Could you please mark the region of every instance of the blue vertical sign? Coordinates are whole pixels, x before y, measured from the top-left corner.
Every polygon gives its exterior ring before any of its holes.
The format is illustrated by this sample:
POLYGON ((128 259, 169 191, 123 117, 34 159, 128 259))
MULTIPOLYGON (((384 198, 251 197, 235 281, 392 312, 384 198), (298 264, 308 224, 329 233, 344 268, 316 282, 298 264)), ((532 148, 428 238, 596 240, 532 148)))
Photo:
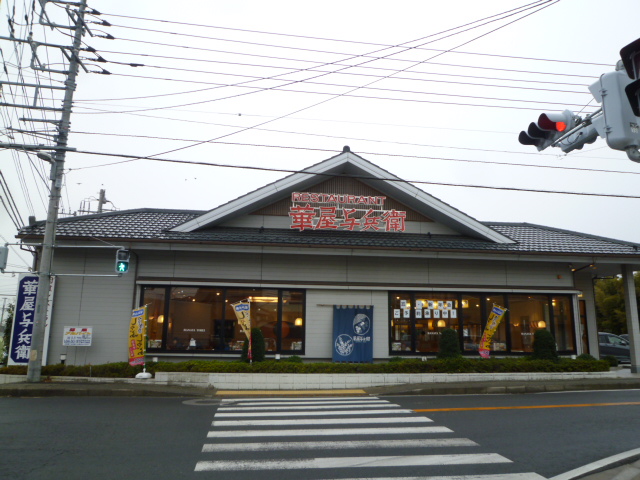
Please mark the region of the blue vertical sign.
POLYGON ((32 338, 36 299, 38 287, 39 279, 37 275, 24 275, 19 279, 17 298, 14 315, 12 333, 10 342, 9 357, 8 365, 26 365, 28 364, 32 338))
POLYGON ((334 305, 333 330, 334 341, 333 344, 333 361, 338 362, 373 362, 373 307, 351 307, 334 305))

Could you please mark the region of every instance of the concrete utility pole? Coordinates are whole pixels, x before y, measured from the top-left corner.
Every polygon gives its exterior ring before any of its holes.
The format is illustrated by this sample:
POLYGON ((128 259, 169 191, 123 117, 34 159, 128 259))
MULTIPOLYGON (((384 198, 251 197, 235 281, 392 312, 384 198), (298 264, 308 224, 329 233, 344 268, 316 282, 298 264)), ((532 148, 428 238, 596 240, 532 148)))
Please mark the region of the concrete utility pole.
POLYGON ((85 27, 84 20, 86 5, 86 0, 81 0, 78 4, 77 16, 74 29, 73 43, 69 57, 69 67, 65 84, 66 88, 63 102, 62 111, 56 142, 56 147, 52 156, 50 196, 39 268, 39 284, 36 299, 30 354, 28 365, 27 382, 40 382, 44 348, 45 325, 48 299, 51 282, 51 271, 56 228, 60 201, 64 165, 69 131, 72 102, 79 68, 79 53, 85 27))

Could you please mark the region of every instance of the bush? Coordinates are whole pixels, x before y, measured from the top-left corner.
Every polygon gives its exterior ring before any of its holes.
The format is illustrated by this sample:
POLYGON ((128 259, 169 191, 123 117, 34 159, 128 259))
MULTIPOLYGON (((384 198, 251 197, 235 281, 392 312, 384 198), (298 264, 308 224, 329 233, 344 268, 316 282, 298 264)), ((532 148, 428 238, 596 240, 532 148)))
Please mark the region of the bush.
POLYGON ((282 359, 285 361, 293 363, 303 363, 302 357, 295 355, 282 359))
MULTIPOLYGON (((265 359, 265 355, 266 351, 264 337, 260 328, 251 328, 252 350, 252 360, 255 362, 263 362, 265 359)), ((244 362, 248 362, 248 350, 249 342, 247 338, 243 343, 242 355, 241 357, 244 362)))
POLYGON ((577 361, 578 360, 595 361, 596 359, 595 357, 589 354, 585 353, 583 353, 577 357, 577 361))
POLYGON ((554 337, 548 330, 543 329, 535 330, 533 342, 533 350, 532 359, 557 361, 558 359, 557 349, 554 337))
POLYGON ((441 331, 439 342, 439 351, 437 355, 438 358, 458 358, 462 356, 459 343, 458 336, 457 332, 454 329, 446 328, 441 331))
POLYGON ((617 367, 619 364, 618 360, 615 356, 609 355, 602 357, 602 360, 606 361, 611 367, 617 367))

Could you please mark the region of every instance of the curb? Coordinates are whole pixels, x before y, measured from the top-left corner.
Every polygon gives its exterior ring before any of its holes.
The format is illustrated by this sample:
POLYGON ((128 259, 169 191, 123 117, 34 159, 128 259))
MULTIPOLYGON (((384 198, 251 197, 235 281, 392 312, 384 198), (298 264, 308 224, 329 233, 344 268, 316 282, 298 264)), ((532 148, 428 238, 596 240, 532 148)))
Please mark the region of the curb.
MULTIPOLYGON (((594 474, 632 463, 640 458, 640 448, 638 448, 603 459, 597 461, 559 475, 553 477, 547 480, 576 480, 594 474)), ((632 479, 633 477, 625 476, 624 478, 632 479)))

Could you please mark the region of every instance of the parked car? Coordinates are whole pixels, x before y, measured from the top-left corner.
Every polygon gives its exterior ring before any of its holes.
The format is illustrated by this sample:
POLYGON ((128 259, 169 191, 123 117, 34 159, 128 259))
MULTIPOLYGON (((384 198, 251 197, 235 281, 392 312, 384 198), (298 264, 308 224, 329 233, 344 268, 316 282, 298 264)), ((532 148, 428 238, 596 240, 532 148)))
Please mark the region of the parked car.
POLYGON ((627 334, 622 334, 618 336, 620 337, 627 341, 628 343, 629 341, 629 335, 627 334))
POLYGON ((629 342, 623 338, 617 335, 605 332, 599 332, 599 348, 600 356, 603 357, 609 355, 616 357, 619 362, 630 363, 630 349, 629 342))

